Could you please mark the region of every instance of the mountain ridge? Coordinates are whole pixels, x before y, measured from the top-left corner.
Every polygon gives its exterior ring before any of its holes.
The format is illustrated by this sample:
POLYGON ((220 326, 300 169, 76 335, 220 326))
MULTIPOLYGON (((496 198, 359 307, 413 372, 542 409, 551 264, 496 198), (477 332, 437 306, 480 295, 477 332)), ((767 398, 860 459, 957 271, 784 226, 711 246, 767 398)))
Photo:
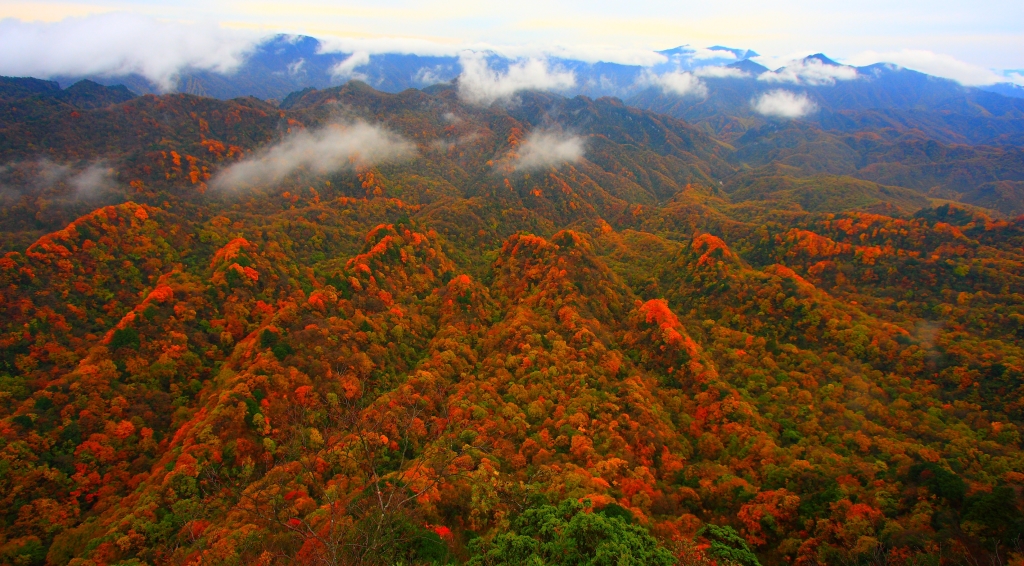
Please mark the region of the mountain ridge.
POLYGON ((947 144, 896 129, 840 134, 802 121, 766 121, 724 141, 706 126, 606 99, 523 91, 515 104, 471 105, 453 85, 389 93, 353 82, 296 96, 286 109, 251 97, 223 101, 186 94, 146 95, 102 106, 42 105, 2 123, 0 302, 0 560, 40 564, 187 563, 507 564, 627 551, 650 564, 846 564, 874 560, 987 560, 1024 530, 1021 428, 1024 424, 1024 219, 1016 196, 1024 177, 1024 153, 1015 147, 947 144), (949 202, 966 194, 994 210, 949 202))

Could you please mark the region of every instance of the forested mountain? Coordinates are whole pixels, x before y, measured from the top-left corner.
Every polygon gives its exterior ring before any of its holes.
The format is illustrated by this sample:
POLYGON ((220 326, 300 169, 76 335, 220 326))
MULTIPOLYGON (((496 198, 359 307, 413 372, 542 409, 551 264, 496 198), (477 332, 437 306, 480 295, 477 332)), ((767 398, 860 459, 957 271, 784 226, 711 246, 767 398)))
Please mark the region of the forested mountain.
POLYGON ((251 97, 226 101, 183 94, 121 98, 124 91, 86 84, 71 95, 43 81, 3 82, 0 192, 0 560, 14 564, 610 564, 622 557, 653 564, 948 564, 1022 560, 1024 464, 1024 222, 1022 149, 1009 145, 960 145, 892 127, 847 131, 805 121, 767 122, 734 132, 631 106, 617 99, 524 92, 510 104, 469 105, 452 85, 389 94, 360 83, 295 93, 283 108, 251 97))
MULTIPOLYGON (((796 115, 827 131, 852 132, 884 129, 912 134, 923 134, 942 143, 1024 145, 1024 88, 1010 83, 975 88, 882 62, 862 67, 843 66, 820 53, 771 70, 750 59, 758 56, 754 51, 717 46, 704 50, 683 46, 658 52, 663 60, 646 66, 577 59, 566 56, 548 56, 542 65, 571 81, 551 88, 561 96, 618 97, 634 106, 666 113, 706 127, 725 140, 772 121, 775 115, 757 105, 760 96, 783 91, 799 98, 802 106, 796 115)), ((185 68, 177 76, 176 91, 224 99, 249 96, 284 101, 290 93, 306 89, 326 89, 356 79, 385 92, 397 93, 407 89, 459 81, 468 61, 457 55, 428 56, 403 53, 344 52, 313 37, 278 35, 257 44, 231 73, 185 68)), ((112 86, 122 84, 139 94, 161 92, 159 87, 140 75, 54 77, 65 88, 84 78, 112 86)), ((488 69, 502 73, 524 61, 492 52, 477 53, 488 69)))

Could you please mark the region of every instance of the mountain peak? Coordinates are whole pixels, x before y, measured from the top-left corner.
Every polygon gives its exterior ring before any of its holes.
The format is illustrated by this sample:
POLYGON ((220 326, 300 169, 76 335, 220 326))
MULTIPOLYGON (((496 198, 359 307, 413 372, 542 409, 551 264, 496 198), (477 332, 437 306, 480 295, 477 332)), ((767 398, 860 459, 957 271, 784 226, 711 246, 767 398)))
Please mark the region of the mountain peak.
POLYGON ((745 60, 750 58, 759 56, 758 52, 748 49, 738 49, 718 45, 707 48, 711 51, 720 51, 729 52, 735 55, 738 60, 745 60))
POLYGON ((825 65, 832 66, 845 66, 829 58, 822 53, 816 53, 808 56, 803 59, 804 62, 817 61, 825 65))
POLYGON ((769 71, 768 68, 760 64, 749 59, 744 59, 734 63, 727 65, 727 67, 736 69, 752 75, 757 76, 769 71))

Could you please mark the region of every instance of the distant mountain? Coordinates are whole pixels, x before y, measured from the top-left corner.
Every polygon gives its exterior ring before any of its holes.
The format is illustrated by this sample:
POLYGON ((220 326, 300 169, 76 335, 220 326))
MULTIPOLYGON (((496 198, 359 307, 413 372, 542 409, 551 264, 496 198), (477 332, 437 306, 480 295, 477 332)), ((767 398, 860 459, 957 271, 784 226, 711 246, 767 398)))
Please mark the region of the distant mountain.
POLYGON ((886 129, 902 134, 913 133, 948 143, 1000 143, 1019 144, 1024 137, 1024 99, 1012 98, 886 63, 855 67, 841 65, 821 54, 815 54, 784 68, 771 71, 748 59, 729 66, 747 76, 705 76, 706 96, 681 96, 653 86, 625 99, 628 104, 670 114, 694 123, 703 124, 719 135, 732 140, 751 127, 764 123, 765 117, 757 113, 754 103, 760 96, 782 89, 807 100, 807 113, 799 118, 818 124, 823 129, 847 132, 886 129))
MULTIPOLYGON (((836 132, 889 131, 896 135, 919 135, 946 143, 1024 145, 1024 88, 1008 83, 976 88, 883 62, 859 68, 840 64, 820 52, 773 71, 750 59, 759 55, 750 50, 717 46, 700 50, 685 45, 659 52, 666 60, 651 67, 560 58, 547 60, 553 69, 573 72, 576 84, 557 93, 566 96, 619 97, 631 105, 668 114, 700 125, 727 141, 773 120, 797 118, 836 132), (803 106, 782 117, 762 114, 754 106, 762 96, 783 91, 803 106), (682 92, 669 83, 681 73, 692 73, 682 84, 695 87, 682 92)), ((295 100, 293 93, 336 86, 358 79, 383 92, 394 92, 455 81, 463 70, 458 56, 424 56, 398 53, 380 54, 325 52, 325 45, 314 37, 277 35, 258 45, 239 68, 229 74, 193 69, 182 71, 177 87, 179 92, 222 99, 250 96, 273 101, 295 100)), ((84 77, 105 85, 123 85, 135 93, 156 93, 157 87, 138 74, 112 77, 84 77)), ((485 56, 489 67, 500 73, 517 61, 491 52, 485 56)), ((52 82, 22 83, 18 89, 54 89, 52 82)), ((83 77, 56 77, 55 81, 66 88, 83 77)))
POLYGON ((999 94, 1010 97, 1019 98, 1024 98, 1024 87, 1013 83, 998 83, 996 84, 979 87, 982 90, 999 94))
POLYGON ((0 104, 21 101, 28 99, 62 102, 78 108, 94 109, 128 101, 137 96, 136 94, 123 85, 106 86, 87 79, 79 81, 62 90, 58 82, 31 78, 0 77, 0 104))

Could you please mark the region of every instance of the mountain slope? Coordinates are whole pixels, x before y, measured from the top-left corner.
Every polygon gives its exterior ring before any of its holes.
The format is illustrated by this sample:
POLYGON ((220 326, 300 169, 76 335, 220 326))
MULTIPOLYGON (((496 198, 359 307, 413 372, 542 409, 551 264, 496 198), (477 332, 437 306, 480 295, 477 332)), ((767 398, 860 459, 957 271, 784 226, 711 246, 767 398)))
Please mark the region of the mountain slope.
MULTIPOLYGON (((388 94, 354 83, 297 95, 286 111, 252 99, 223 101, 186 95, 146 96, 66 117, 64 109, 6 125, 2 154, 21 193, 5 202, 2 229, 11 249, 0 260, 0 535, 0 557, 10 563, 455 563, 490 560, 504 535, 571 499, 616 536, 647 536, 679 562, 765 564, 994 558, 988 549, 1012 543, 1024 527, 1021 467, 1024 222, 930 198, 921 189, 861 180, 880 162, 958 187, 957 165, 997 177, 970 194, 974 202, 1013 201, 1016 166, 1006 148, 951 146, 916 139, 834 135, 806 126, 753 130, 743 145, 723 143, 694 125, 612 100, 524 93, 516 106, 466 105, 452 87, 388 94), (76 180, 93 163, 103 163, 107 185, 75 197, 76 180), (345 145, 331 133, 360 133, 358 151, 340 155, 323 150, 345 145), (538 138, 558 158, 522 165, 538 138), (221 181, 241 164, 260 173, 246 183, 221 181), (376 147, 405 148, 397 157, 368 161, 376 147), (275 169, 296 146, 299 166, 275 169), (68 169, 55 181, 41 173, 58 166, 68 169)), ((522 535, 520 545, 541 544, 540 535, 522 535)))

